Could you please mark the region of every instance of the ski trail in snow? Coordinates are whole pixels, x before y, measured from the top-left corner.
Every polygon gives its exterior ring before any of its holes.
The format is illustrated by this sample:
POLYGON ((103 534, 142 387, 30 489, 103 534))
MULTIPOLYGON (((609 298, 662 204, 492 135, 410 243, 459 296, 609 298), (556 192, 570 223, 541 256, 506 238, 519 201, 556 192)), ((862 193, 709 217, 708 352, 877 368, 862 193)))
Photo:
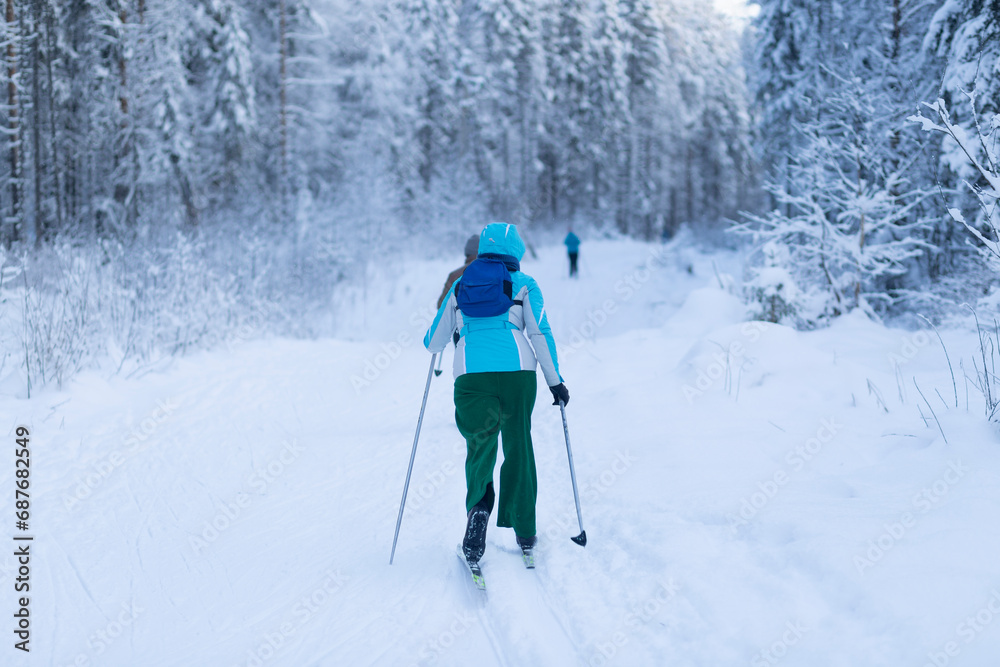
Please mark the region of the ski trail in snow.
POLYGON ((449 583, 457 596, 466 609, 474 611, 476 620, 476 625, 482 632, 485 642, 495 659, 497 667, 508 667, 510 663, 506 655, 490 614, 490 604, 491 600, 489 576, 484 567, 483 575, 486 580, 487 591, 482 591, 477 589, 472 579, 468 566, 463 562, 461 552, 461 544, 459 544, 455 553, 455 567, 449 574, 449 583))
POLYGON ((78 567, 71 556, 61 546, 57 541, 55 543, 62 553, 66 563, 68 564, 81 588, 93 605, 94 609, 106 620, 109 620, 101 609, 101 605, 98 602, 85 581, 78 567))
POLYGON ((488 628, 495 646, 504 646, 512 656, 509 660, 505 655, 503 665, 567 665, 567 657, 576 655, 575 645, 558 616, 541 592, 539 581, 540 570, 527 570, 523 565, 520 553, 500 547, 491 541, 488 548, 492 553, 488 561, 484 559, 484 572, 489 593, 489 601, 479 614, 488 617, 483 620, 484 628, 488 628))
POLYGON ((550 581, 546 571, 544 570, 545 564, 544 559, 538 559, 536 554, 537 565, 534 571, 537 579, 537 590, 540 598, 552 616, 559 625, 563 634, 574 648, 583 644, 574 635, 570 624, 565 614, 553 600, 550 590, 550 581))
POLYGON ((489 606, 489 591, 484 595, 477 591, 471 591, 472 594, 479 597, 481 599, 471 601, 476 610, 478 619, 492 651, 497 660, 499 667, 510 667, 511 663, 506 656, 501 639, 494 626, 494 623, 489 606))

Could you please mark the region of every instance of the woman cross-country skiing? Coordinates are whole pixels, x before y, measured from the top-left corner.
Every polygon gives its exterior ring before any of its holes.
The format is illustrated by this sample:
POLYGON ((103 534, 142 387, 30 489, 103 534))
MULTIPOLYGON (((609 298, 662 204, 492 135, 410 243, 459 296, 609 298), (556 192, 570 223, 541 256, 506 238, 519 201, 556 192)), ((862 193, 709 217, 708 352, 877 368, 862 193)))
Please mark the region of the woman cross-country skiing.
POLYGON ((518 545, 529 555, 536 541, 535 505, 537 493, 537 481, 531 434, 531 416, 536 396, 536 368, 539 364, 556 404, 569 402, 569 394, 558 371, 556 348, 545 313, 542 293, 534 279, 519 270, 525 247, 514 224, 490 223, 479 235, 478 259, 470 264, 449 291, 424 339, 424 346, 433 354, 442 352, 456 331, 460 336, 454 359, 454 395, 457 427, 467 443, 466 476, 467 525, 462 552, 470 564, 478 563, 485 549, 486 531, 494 504, 493 474, 500 436, 505 457, 500 472, 497 526, 514 528, 518 545))

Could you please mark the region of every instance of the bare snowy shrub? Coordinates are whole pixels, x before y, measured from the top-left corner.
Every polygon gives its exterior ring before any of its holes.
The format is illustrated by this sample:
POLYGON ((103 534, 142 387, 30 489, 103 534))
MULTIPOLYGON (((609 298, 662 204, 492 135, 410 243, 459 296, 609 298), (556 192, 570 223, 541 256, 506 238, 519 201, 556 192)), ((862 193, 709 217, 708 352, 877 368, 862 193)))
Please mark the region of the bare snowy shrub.
MULTIPOLYGON (((958 208, 949 208, 950 216, 968 231, 979 254, 994 272, 1000 272, 1000 148, 1000 114, 995 114, 986 124, 980 121, 974 93, 966 93, 974 120, 975 136, 971 138, 965 129, 953 122, 945 102, 941 98, 932 104, 924 104, 936 118, 928 118, 920 114, 908 117, 911 122, 920 123, 924 131, 942 133, 951 144, 950 149, 966 156, 970 172, 964 183, 975 195, 979 205, 977 219, 970 224, 958 208)), ((973 378, 968 378, 984 399, 987 417, 993 421, 1000 413, 1000 377, 997 372, 997 363, 1000 356, 1000 326, 995 319, 992 328, 982 325, 975 310, 968 306, 975 319, 979 342, 979 355, 973 357, 973 378)))
POLYGON ((55 250, 50 256, 33 261, 24 258, 22 268, 23 286, 20 290, 21 310, 20 335, 29 394, 31 387, 53 382, 60 386, 68 378, 80 370, 91 358, 98 335, 98 324, 96 320, 96 304, 92 287, 94 276, 93 265, 87 258, 76 255, 69 248, 64 247, 55 250))
POLYGON ((257 265, 257 257, 238 246, 214 247, 179 234, 166 245, 145 247, 106 241, 80 246, 66 244, 20 259, 2 273, 5 278, 15 269, 20 277, 13 283, 0 284, 0 291, 19 308, 6 307, 8 340, 16 341, 29 389, 51 383, 60 386, 79 371, 92 366, 116 373, 134 373, 159 360, 198 349, 210 349, 224 343, 260 335, 282 321, 282 312, 267 296, 268 272, 257 265))
POLYGON ((970 379, 966 371, 966 381, 972 385, 982 396, 984 400, 986 416, 988 420, 995 420, 1000 414, 1000 375, 997 370, 998 362, 1000 358, 1000 322, 994 320, 992 330, 988 325, 983 327, 975 310, 966 304, 967 308, 972 312, 976 325, 979 344, 978 355, 974 354, 972 358, 973 375, 970 379))

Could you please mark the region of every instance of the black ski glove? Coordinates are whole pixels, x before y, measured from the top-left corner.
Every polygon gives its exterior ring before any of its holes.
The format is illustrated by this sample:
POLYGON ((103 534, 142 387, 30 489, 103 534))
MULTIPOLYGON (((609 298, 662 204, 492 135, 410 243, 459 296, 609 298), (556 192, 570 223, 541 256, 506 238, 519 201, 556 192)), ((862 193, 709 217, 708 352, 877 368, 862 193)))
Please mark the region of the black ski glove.
POLYGON ((569 399, 569 393, 564 383, 559 384, 554 386, 550 386, 549 388, 554 398, 553 405, 559 405, 561 400, 564 405, 568 405, 569 399))

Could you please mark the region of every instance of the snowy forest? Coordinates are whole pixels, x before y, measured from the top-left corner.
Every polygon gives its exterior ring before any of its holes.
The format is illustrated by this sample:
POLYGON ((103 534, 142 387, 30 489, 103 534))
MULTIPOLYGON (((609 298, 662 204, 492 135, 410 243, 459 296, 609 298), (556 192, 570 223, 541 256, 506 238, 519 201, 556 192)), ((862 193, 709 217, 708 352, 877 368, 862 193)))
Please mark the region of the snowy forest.
POLYGON ((0 468, 0 511, 9 545, 0 551, 0 608, 10 621, 0 664, 27 667, 355 666, 722 667, 986 667, 1000 656, 1000 446, 1000 0, 5 0, 0 75, 0 434, 8 454, 0 468))
POLYGON ((738 39, 724 19, 702 3, 607 2, 585 3, 481 2, 235 2, 227 0, 180 2, 12 2, 7 5, 5 241, 46 243, 64 234, 122 239, 144 238, 161 229, 213 228, 235 218, 289 235, 330 234, 309 227, 364 226, 357 216, 376 217, 418 233, 446 233, 454 212, 543 224, 606 220, 623 233, 650 236, 689 220, 717 219, 745 208, 751 196, 750 128, 738 39), (337 210, 337 224, 321 224, 315 211, 337 210))
POLYGON ((671 237, 685 227, 725 244, 747 244, 758 252, 744 278, 747 295, 771 318, 811 329, 859 306, 872 314, 900 313, 987 289, 993 274, 981 252, 996 251, 996 115, 1000 89, 1000 5, 976 0, 887 0, 853 5, 823 0, 766 0, 750 25, 693 0, 599 0, 583 3, 516 0, 450 1, 220 0, 7 0, 6 7, 0 175, 5 289, 22 290, 22 371, 34 383, 60 382, 106 351, 87 348, 108 339, 120 363, 211 345, 251 320, 270 331, 303 336, 328 331, 329 305, 342 281, 364 281, 372 264, 413 243, 434 257, 491 219, 514 222, 540 238, 570 226, 649 240, 671 237), (52 319, 76 319, 64 329, 52 319))
POLYGON ((541 231, 575 224, 651 240, 689 224, 733 218, 759 198, 739 37, 730 22, 701 2, 606 1, 589 4, 498 0, 478 3, 194 0, 177 2, 12 0, 6 4, 4 132, 1 200, 7 286, 29 287, 26 373, 35 383, 58 382, 93 359, 92 341, 114 340, 116 357, 140 360, 212 344, 249 320, 293 336, 317 333, 339 282, 362 277, 373 262, 415 243, 434 255, 449 249, 493 218, 541 231), (58 332, 53 316, 76 318, 77 324, 58 332))
POLYGON ((251 318, 283 333, 314 334, 339 282, 364 276, 372 262, 414 242, 436 255, 488 219, 515 222, 538 236, 571 225, 649 240, 670 237, 680 229, 746 232, 760 253, 745 289, 770 314, 810 328, 859 306, 875 314, 911 308, 990 282, 980 254, 995 245, 995 195, 1000 13, 996 2, 888 0, 851 6, 822 0, 765 1, 751 26, 720 14, 708 3, 685 0, 603 0, 580 3, 515 0, 382 2, 189 0, 172 2, 10 0, 6 2, 1 206, 6 285, 20 285, 30 319, 24 372, 37 382, 59 381, 93 359, 93 340, 115 340, 117 357, 138 359, 204 345, 251 318), (79 320, 65 332, 49 321, 58 314, 79 320), (964 223, 985 234, 971 242, 964 223), (907 120, 922 114, 932 128, 907 120))

